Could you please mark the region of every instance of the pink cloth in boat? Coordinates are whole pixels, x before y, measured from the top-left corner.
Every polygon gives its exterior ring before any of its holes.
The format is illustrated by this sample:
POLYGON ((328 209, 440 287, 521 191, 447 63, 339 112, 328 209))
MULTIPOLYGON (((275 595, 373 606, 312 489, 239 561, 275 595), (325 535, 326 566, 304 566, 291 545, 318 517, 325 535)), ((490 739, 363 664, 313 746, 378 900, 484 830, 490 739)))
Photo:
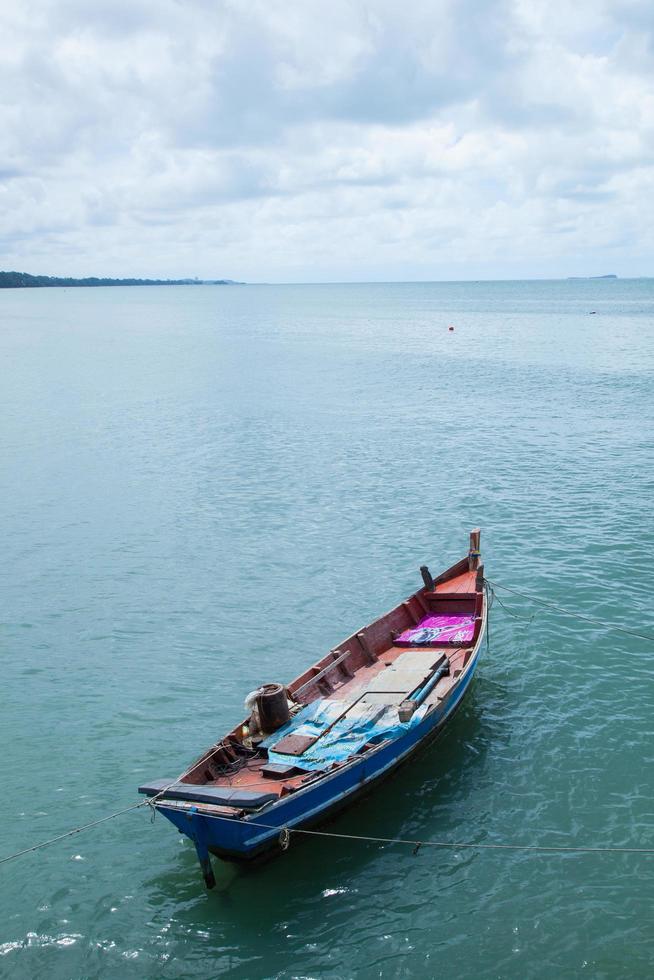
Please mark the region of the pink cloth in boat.
POLYGON ((473 616, 447 615, 429 615, 422 620, 416 626, 406 630, 398 637, 396 642, 414 645, 428 645, 433 642, 457 642, 466 643, 471 641, 473 637, 475 620, 473 616))

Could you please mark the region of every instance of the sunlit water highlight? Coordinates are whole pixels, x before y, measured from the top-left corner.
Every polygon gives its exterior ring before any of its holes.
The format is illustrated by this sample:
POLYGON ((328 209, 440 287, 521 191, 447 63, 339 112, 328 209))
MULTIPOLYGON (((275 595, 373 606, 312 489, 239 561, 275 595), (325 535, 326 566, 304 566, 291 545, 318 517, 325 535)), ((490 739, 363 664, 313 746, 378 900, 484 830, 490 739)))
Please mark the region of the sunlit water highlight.
MULTIPOLYGON (((461 556, 469 529, 479 523, 488 576, 596 617, 652 633, 651 588, 654 379, 654 281, 2 291, 0 297, 3 564, 2 731, 4 773, 2 854, 131 803, 139 780, 175 774, 242 715, 243 696, 261 681, 289 679, 329 647, 415 589, 421 562, 438 568, 461 556)), ((254 872, 222 867, 216 892, 205 894, 190 843, 139 811, 1 869, 0 975, 11 977, 459 977, 648 976, 651 966, 654 861, 651 856, 452 852, 334 841, 295 841, 286 856, 254 872)), ((652 644, 540 610, 531 624, 496 607, 474 690, 444 737, 395 778, 337 820, 332 830, 388 837, 653 846, 652 739, 654 680, 652 644)), ((534 609, 503 595, 509 609, 524 616, 534 609)))

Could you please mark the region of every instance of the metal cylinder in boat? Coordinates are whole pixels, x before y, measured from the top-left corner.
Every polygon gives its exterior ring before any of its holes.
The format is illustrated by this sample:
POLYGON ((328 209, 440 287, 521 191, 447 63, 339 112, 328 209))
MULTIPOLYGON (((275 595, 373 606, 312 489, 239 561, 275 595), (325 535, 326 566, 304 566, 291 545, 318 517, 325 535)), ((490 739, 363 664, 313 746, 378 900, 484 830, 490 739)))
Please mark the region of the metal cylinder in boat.
POLYGON ((261 730, 265 732, 273 732, 290 720, 290 714, 285 687, 280 684, 264 684, 256 698, 261 730))

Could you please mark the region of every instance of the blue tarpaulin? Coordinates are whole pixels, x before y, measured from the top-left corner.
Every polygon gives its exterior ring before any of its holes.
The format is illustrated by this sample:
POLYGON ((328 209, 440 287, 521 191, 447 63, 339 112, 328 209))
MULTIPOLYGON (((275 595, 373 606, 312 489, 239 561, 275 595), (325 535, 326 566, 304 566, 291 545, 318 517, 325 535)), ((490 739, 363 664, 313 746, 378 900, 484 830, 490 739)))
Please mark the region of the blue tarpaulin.
POLYGON ((294 765, 309 770, 323 769, 335 762, 344 761, 368 743, 398 738, 421 720, 427 709, 426 705, 419 707, 408 722, 399 722, 397 706, 373 704, 355 704, 347 711, 347 702, 324 699, 318 699, 298 712, 285 726, 266 738, 262 744, 268 750, 270 762, 294 765), (300 757, 275 752, 274 746, 284 737, 290 734, 318 738, 300 757), (321 736, 332 723, 334 727, 321 736), (345 717, 338 718, 346 711, 345 717))

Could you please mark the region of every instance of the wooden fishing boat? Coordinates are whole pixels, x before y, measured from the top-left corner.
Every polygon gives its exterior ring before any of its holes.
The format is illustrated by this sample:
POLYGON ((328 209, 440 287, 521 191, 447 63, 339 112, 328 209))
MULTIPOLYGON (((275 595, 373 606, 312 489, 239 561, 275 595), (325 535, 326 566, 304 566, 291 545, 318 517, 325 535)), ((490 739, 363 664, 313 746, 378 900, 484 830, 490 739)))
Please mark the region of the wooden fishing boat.
POLYGON ((480 530, 471 531, 469 554, 435 579, 422 565, 423 586, 385 615, 346 639, 288 685, 267 684, 249 697, 250 716, 209 749, 177 780, 156 780, 138 787, 154 807, 194 842, 207 887, 215 885, 210 855, 233 861, 246 861, 287 846, 288 831, 314 825, 355 799, 408 758, 419 747, 437 736, 457 709, 473 677, 486 623, 487 609, 480 553, 480 530))

